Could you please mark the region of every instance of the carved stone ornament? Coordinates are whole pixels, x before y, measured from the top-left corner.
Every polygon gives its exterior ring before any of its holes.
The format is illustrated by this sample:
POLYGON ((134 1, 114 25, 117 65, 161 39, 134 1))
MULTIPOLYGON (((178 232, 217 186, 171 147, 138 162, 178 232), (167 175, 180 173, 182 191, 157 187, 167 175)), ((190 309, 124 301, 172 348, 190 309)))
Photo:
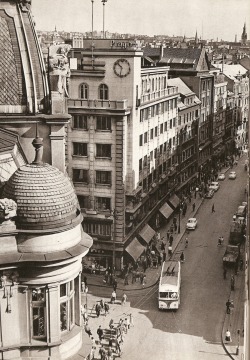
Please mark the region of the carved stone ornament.
POLYGON ((0 219, 1 223, 3 221, 10 220, 14 217, 16 216, 17 206, 17 205, 14 200, 5 198, 4 199, 0 199, 0 219))
POLYGON ((68 81, 70 77, 70 70, 69 63, 67 55, 71 47, 71 45, 66 44, 62 44, 60 45, 54 45, 49 48, 49 66, 50 74, 51 76, 55 75, 59 76, 58 77, 57 89, 59 93, 67 96, 68 98, 68 81))

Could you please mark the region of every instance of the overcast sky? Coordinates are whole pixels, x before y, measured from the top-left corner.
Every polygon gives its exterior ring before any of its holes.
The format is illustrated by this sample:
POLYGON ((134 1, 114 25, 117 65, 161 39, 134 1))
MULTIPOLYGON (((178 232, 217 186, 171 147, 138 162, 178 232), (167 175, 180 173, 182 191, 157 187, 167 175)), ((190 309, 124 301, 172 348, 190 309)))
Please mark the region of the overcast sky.
MULTIPOLYGON (((153 35, 159 34, 191 37, 195 35, 196 29, 200 38, 203 34, 203 39, 221 39, 230 41, 234 41, 236 33, 238 41, 240 39, 244 22, 246 22, 248 37, 250 40, 250 23, 249 19, 250 7, 250 0, 107 0, 105 7, 105 29, 111 32, 153 35)), ((91 0, 32 0, 32 12, 34 16, 37 30, 53 30, 56 26, 58 30, 86 32, 84 31, 91 31, 91 20, 92 4, 91 0)), ((94 30, 102 30, 103 26, 103 5, 101 0, 94 0, 94 30)))

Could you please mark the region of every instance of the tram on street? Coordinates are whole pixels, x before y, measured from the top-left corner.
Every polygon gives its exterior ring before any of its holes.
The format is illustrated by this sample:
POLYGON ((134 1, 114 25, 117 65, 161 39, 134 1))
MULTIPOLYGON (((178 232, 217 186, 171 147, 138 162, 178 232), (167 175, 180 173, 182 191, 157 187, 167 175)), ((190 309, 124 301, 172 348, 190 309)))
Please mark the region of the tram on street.
POLYGON ((181 276, 181 265, 179 261, 167 261, 163 262, 160 279, 159 284, 158 301, 158 305, 159 309, 172 309, 177 310, 180 305, 180 298, 181 276))

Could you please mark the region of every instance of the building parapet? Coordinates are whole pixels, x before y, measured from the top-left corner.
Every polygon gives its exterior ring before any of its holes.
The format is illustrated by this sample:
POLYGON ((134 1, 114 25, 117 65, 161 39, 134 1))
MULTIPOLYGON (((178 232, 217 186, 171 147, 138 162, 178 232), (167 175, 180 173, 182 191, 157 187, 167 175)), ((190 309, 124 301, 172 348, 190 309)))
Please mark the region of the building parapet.
POLYGON ((82 108, 101 109, 124 110, 128 110, 128 102, 125 98, 125 100, 107 100, 91 99, 87 100, 81 99, 68 99, 68 108, 82 108))

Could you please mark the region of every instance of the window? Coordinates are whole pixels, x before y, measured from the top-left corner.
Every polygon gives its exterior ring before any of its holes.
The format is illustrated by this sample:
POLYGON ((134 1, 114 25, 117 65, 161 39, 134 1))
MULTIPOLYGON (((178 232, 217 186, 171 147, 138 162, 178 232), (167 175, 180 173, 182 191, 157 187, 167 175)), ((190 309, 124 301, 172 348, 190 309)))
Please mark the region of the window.
POLYGON ((73 145, 73 155, 78 156, 85 156, 89 155, 87 153, 87 143, 74 142, 73 145))
POLYGON ((163 124, 160 124, 160 134, 164 133, 163 132, 163 124))
POLYGON ((110 236, 111 234, 111 225, 109 224, 99 224, 99 234, 105 236, 110 236))
POLYGON ((171 111, 173 108, 173 100, 171 99, 169 100, 170 106, 171 111))
POLYGON ((111 185, 111 171, 96 171, 96 183, 98 184, 111 185))
POLYGON ((151 117, 154 117, 155 115, 155 108, 153 105, 151 108, 151 117))
POLYGON ((112 158, 111 157, 111 145, 109 144, 96 144, 96 157, 112 158))
POLYGON ((99 87, 99 99, 104 100, 108 100, 108 86, 105 84, 101 84, 99 87))
POLYGON ((148 134, 146 131, 144 134, 144 144, 147 143, 148 138, 148 134))
POLYGON ((82 129, 87 130, 87 116, 85 115, 80 115, 74 114, 73 116, 72 114, 73 120, 73 128, 78 129, 82 129))
POLYGON ((153 137, 154 131, 152 128, 150 131, 150 138, 152 141, 153 137))
POLYGON ((169 109, 169 102, 167 101, 165 102, 164 103, 165 111, 168 111, 169 109))
POLYGON ((170 129, 172 129, 172 119, 170 119, 170 129))
POLYGON ((139 146, 143 146, 143 135, 140 135, 139 138, 139 146))
POLYGON ((73 280, 69 282, 64 284, 60 284, 60 330, 63 331, 70 331, 73 326, 74 322, 74 292, 75 294, 74 287, 74 282, 73 280))
POLYGON ((87 234, 94 235, 110 236, 111 234, 111 225, 109 224, 102 224, 92 223, 88 223, 84 222, 83 225, 84 230, 87 234))
POLYGON ((83 209, 88 209, 89 207, 89 198, 88 196, 78 195, 77 196, 80 208, 83 209))
POLYGON ((139 159, 139 171, 143 170, 142 169, 142 159, 139 159))
POLYGON ((31 296, 32 321, 32 337, 36 339, 39 339, 46 338, 46 304, 45 289, 43 288, 34 288, 36 289, 32 289, 31 296))
POLYGON ((177 126, 176 125, 176 118, 174 118, 173 121, 173 127, 177 126))
POLYGON ((73 182, 76 183, 76 182, 87 183, 89 182, 88 170, 82 169, 73 169, 73 182))
POLYGON ((158 129, 159 128, 155 127, 155 136, 159 135, 158 134, 158 129))
POLYGON ((105 116, 98 116, 96 120, 96 129, 99 130, 104 131, 106 130, 110 131, 111 129, 111 117, 105 116))
POLYGON ((164 131, 167 131, 167 120, 164 124, 164 131))
POLYGON ((83 99, 88 99, 88 85, 84 83, 80 85, 80 98, 83 99))
POLYGON ((110 210, 111 208, 111 200, 110 198, 102 197, 96 197, 96 202, 95 200, 96 206, 96 210, 100 210, 101 211, 106 210, 110 210))

